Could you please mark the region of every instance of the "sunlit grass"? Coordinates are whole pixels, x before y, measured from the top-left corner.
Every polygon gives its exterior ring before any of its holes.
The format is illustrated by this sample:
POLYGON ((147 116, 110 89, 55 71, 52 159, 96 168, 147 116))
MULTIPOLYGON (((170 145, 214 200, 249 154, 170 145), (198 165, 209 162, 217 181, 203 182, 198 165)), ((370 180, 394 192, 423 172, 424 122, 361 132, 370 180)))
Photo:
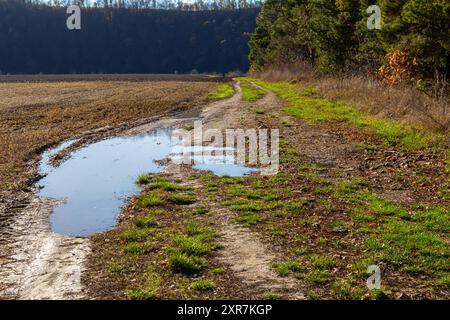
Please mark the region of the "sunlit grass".
POLYGON ((230 97, 234 95, 235 91, 232 85, 230 84, 219 84, 215 91, 212 92, 208 94, 208 97, 212 99, 224 99, 230 97))
POLYGON ((314 88, 303 88, 287 82, 278 82, 270 83, 259 80, 254 80, 254 82, 264 87, 273 91, 288 103, 284 110, 289 114, 303 119, 312 123, 316 123, 326 121, 343 121, 348 122, 370 133, 374 133, 385 145, 398 145, 406 149, 413 150, 424 148, 432 145, 443 139, 442 135, 430 132, 422 128, 404 124, 388 119, 371 116, 359 111, 356 107, 344 102, 330 100, 319 96, 315 94, 314 88))

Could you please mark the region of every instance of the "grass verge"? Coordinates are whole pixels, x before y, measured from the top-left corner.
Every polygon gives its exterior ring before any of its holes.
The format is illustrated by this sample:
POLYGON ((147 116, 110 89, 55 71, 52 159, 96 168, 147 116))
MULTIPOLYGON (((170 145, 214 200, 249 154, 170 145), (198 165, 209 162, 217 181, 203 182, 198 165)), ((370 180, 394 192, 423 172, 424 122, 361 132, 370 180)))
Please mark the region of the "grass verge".
POLYGON ((208 94, 208 97, 212 99, 218 99, 216 100, 228 98, 234 95, 235 93, 235 91, 232 85, 230 84, 219 84, 216 89, 216 90, 208 94))
POLYGON ((443 138, 442 134, 433 133, 417 126, 402 124, 392 120, 371 116, 359 111, 356 107, 341 101, 334 101, 319 96, 313 87, 303 88, 288 82, 265 82, 261 80, 253 79, 252 81, 265 88, 271 90, 287 102, 287 106, 283 109, 289 114, 303 119, 312 123, 316 123, 326 121, 344 121, 375 135, 386 145, 400 146, 408 150, 414 150, 423 148, 438 144, 443 138))
POLYGON ((266 91, 262 89, 257 87, 249 81, 244 78, 239 78, 242 90, 242 99, 247 102, 255 102, 259 100, 264 97, 267 93, 266 91))

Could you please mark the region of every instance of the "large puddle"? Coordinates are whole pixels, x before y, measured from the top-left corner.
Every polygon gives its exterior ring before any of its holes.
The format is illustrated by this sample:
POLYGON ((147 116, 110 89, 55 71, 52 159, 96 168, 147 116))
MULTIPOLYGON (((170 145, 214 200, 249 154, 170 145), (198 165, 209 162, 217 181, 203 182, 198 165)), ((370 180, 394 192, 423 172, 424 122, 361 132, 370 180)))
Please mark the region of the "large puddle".
MULTIPOLYGON (((141 174, 162 172, 165 168, 155 162, 169 157, 177 153, 178 143, 172 137, 173 129, 161 129, 145 134, 132 137, 117 137, 91 144, 72 153, 69 159, 56 168, 49 165, 48 161, 50 157, 68 146, 72 141, 67 142, 56 148, 44 153, 40 166, 41 173, 47 175, 37 183, 42 187, 39 192, 39 196, 61 199, 61 203, 54 208, 51 217, 51 229, 55 232, 72 236, 84 236, 108 230, 116 224, 116 219, 126 199, 138 193, 139 188, 135 183, 136 178, 141 174)), ((234 164, 233 157, 227 156, 227 150, 214 149, 222 156, 210 155, 200 158, 195 151, 192 159, 197 163, 193 167, 200 170, 207 170, 219 175, 241 176, 257 170, 234 164)))

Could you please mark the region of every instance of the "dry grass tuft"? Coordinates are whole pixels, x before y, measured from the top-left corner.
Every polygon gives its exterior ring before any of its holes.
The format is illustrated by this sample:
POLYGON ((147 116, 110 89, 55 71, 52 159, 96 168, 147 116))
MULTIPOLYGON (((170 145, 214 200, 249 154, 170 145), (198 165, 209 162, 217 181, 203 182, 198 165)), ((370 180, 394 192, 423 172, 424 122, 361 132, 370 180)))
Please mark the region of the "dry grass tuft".
POLYGON ((300 63, 287 67, 271 70, 253 75, 268 81, 283 81, 298 82, 306 86, 314 86, 319 94, 334 100, 344 100, 355 104, 363 111, 377 116, 399 120, 409 124, 418 125, 435 132, 448 134, 450 130, 449 95, 448 88, 440 82, 436 81, 432 96, 424 93, 410 86, 388 87, 382 85, 368 77, 356 76, 321 76, 309 65, 305 63, 300 63))

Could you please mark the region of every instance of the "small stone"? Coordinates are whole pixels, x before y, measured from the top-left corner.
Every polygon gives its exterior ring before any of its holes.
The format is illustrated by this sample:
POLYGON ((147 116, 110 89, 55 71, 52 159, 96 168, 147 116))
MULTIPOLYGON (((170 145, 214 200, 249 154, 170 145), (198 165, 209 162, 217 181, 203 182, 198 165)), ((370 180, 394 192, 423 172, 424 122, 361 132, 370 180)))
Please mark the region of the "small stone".
POLYGON ((334 227, 333 230, 334 232, 341 233, 347 233, 347 229, 343 227, 337 226, 339 227, 334 227))

